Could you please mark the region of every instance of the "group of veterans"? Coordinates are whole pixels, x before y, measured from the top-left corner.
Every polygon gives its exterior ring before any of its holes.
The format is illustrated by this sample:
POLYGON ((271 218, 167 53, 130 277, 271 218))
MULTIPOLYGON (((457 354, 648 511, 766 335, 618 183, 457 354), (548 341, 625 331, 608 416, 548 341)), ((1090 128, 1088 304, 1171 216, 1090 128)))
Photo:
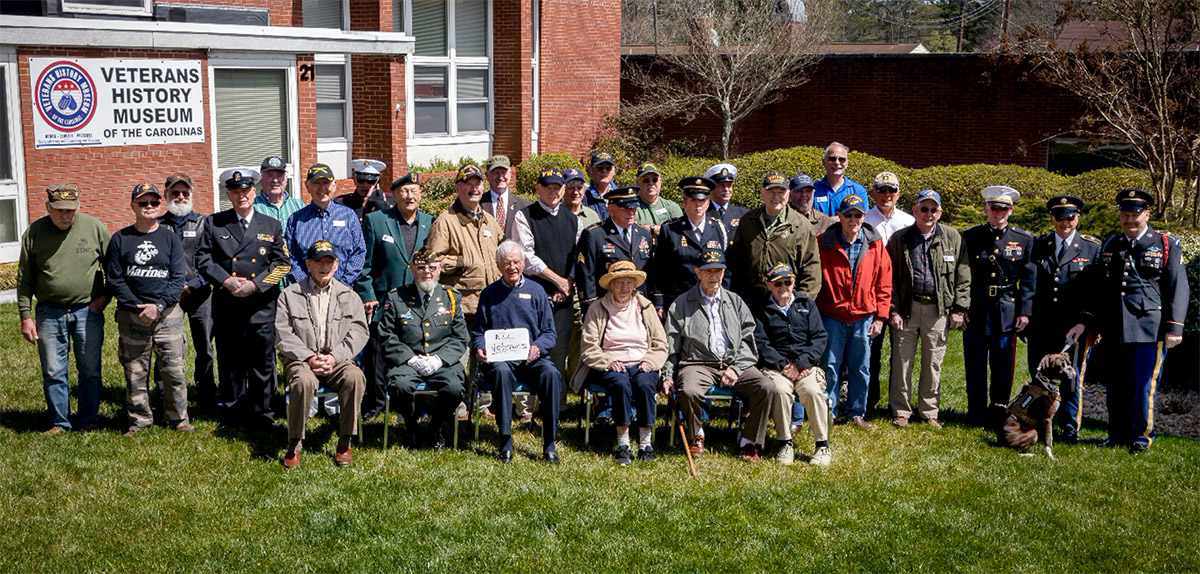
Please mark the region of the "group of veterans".
MULTIPOLYGON (((943 223, 941 194, 921 188, 907 212, 899 207, 900 178, 887 171, 875 176, 869 189, 845 176, 849 148, 836 142, 824 149, 822 178, 771 172, 760 182, 761 205, 751 209, 732 203, 737 168, 725 162, 679 181, 682 205, 661 195, 662 172, 650 162, 638 166, 634 185, 617 186, 613 155, 593 150, 585 170, 547 168, 538 173, 533 201, 511 189, 515 173, 504 155, 456 171, 453 203, 437 216, 421 210, 421 178, 410 171, 380 190, 381 161, 353 160, 355 191, 334 198, 334 173, 325 164, 310 165, 303 180, 311 202, 304 204, 286 189, 289 166, 280 156, 220 172, 230 208, 207 216, 194 211, 192 178, 175 172, 161 186, 139 182, 130 194, 134 223, 112 234, 97 218, 79 211, 79 188, 66 184, 48 187, 47 215, 31 223, 22 240, 18 276, 20 333, 39 348, 50 434, 97 428, 104 309, 115 298, 119 359, 125 371, 127 435, 154 423, 150 389, 161 388, 163 422, 172 429, 191 432, 185 371, 185 315, 194 350, 195 407, 218 414, 223 425, 271 426, 279 365, 287 388, 288 443, 281 462, 289 468, 299 465, 307 419, 318 411, 317 389, 338 395, 323 405, 339 417, 335 463, 348 465, 359 422, 390 406, 403 420, 407 447, 444 447, 443 427, 473 415, 496 418, 499 460, 513 461, 512 423, 540 417, 543 459, 557 464, 556 434, 567 391, 597 395, 598 415, 616 429, 615 462, 652 461, 657 394, 666 394, 691 456, 705 454, 705 423, 714 393, 736 397, 747 412, 736 447, 742 459, 757 462, 766 452, 768 423, 773 423, 775 459, 789 465, 797 458, 793 438, 809 420, 813 464, 830 464, 829 425, 837 421, 870 430, 868 415, 878 406, 884 332, 891 344, 886 406, 895 427, 917 422, 939 429, 940 374, 949 328, 962 327, 969 424, 995 428, 1010 408, 1018 336, 1028 340, 1030 375, 1043 355, 1074 347, 1077 368, 1100 338, 1113 360, 1107 382, 1108 442, 1141 453, 1154 439, 1154 394, 1166 350, 1181 342, 1188 290, 1178 239, 1147 225, 1154 197, 1140 188, 1122 189, 1114 196, 1122 230, 1102 241, 1076 231, 1083 200, 1062 194, 1046 202, 1055 230, 1035 237, 1007 221, 1020 192, 1002 184, 981 189, 988 220, 961 232, 943 223), (69 417, 68 353, 73 350, 78 374, 77 416, 69 417), (922 350, 915 388, 912 375, 918 344, 922 350), (418 394, 433 394, 432 405, 418 405, 418 394)), ((1069 442, 1081 429, 1081 379, 1061 387, 1060 436, 1069 442)))

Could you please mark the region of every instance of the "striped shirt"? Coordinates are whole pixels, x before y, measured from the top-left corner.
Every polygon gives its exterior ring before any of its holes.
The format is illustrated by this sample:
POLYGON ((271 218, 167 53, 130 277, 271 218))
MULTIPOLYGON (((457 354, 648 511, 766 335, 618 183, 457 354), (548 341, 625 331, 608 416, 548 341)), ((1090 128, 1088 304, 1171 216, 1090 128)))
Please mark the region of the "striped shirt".
POLYGON ((338 260, 338 267, 333 277, 346 285, 353 285, 363 266, 365 257, 365 243, 358 217, 352 209, 332 201, 325 210, 310 203, 294 213, 287 221, 285 229, 285 240, 291 262, 290 278, 294 281, 299 281, 306 277, 305 255, 309 246, 317 240, 325 239, 332 243, 338 260))
POLYGON ((253 203, 253 209, 257 212, 270 216, 280 221, 281 225, 286 225, 289 217, 294 213, 304 207, 305 203, 290 194, 285 193, 282 201, 278 207, 270 203, 265 193, 260 192, 256 196, 253 203))

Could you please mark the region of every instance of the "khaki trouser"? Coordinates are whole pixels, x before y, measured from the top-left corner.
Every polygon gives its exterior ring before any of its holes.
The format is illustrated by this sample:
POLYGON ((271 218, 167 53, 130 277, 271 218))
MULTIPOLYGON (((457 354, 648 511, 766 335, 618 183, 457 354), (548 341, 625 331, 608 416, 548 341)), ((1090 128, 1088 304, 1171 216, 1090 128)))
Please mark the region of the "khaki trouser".
POLYGON ((140 429, 153 423, 153 416, 149 401, 149 386, 151 379, 151 353, 157 355, 163 383, 163 394, 165 418, 168 425, 173 427, 188 423, 187 404, 187 387, 184 378, 184 362, 185 346, 183 328, 184 313, 177 304, 164 309, 158 320, 148 325, 138 322, 135 318, 138 314, 119 308, 115 314, 119 332, 119 357, 124 369, 126 381, 126 409, 129 429, 140 429))
POLYGON ((305 435, 305 425, 309 415, 309 407, 313 402, 316 389, 323 385, 337 390, 340 413, 339 436, 356 436, 362 396, 366 382, 364 373, 351 359, 336 364, 330 373, 323 375, 316 375, 306 361, 292 361, 285 366, 285 375, 289 393, 288 414, 289 440, 296 441, 302 440, 305 435))
MULTIPOLYGON (((733 389, 747 401, 750 413, 742 427, 742 437, 760 445, 764 444, 769 412, 773 402, 783 400, 791 395, 791 389, 780 390, 774 382, 754 366, 741 373, 733 389)), ((714 367, 699 365, 688 365, 679 369, 676 381, 677 395, 689 433, 693 438, 701 431, 700 410, 708 389, 720 383, 721 371, 714 367)))
POLYGON ((889 405, 894 417, 909 417, 912 413, 912 407, 910 403, 911 369, 919 339, 921 343, 921 363, 919 381, 917 411, 922 419, 938 419, 940 388, 940 372, 947 341, 947 315, 938 315, 936 305, 913 301, 910 316, 906 319, 903 330, 891 329, 892 349, 889 388, 889 405))
POLYGON ((829 412, 824 371, 820 366, 814 366, 802 377, 794 383, 778 371, 767 369, 762 370, 776 385, 776 397, 787 397, 772 403, 771 414, 775 425, 777 438, 781 440, 791 440, 791 412, 794 393, 805 407, 814 441, 828 441, 829 412))

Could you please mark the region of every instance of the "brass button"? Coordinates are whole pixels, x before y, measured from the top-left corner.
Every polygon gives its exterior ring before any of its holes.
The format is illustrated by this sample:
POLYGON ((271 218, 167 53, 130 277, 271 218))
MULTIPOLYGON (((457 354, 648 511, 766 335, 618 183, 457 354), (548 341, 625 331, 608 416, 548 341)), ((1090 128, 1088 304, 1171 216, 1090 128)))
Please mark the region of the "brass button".
POLYGON ((256 262, 256 258, 252 258, 251 261, 251 263, 255 263, 256 262))
POLYGON ((251 273, 251 276, 249 277, 253 278, 256 277, 256 273, 251 273))
POLYGON ((995 277, 997 273, 993 272, 991 273, 991 277, 995 277))
POLYGON ((1057 292, 1058 290, 1057 286, 1056 285, 1053 289, 1054 292, 1057 292))
POLYGON ((237 257, 233 257, 232 260, 232 261, 236 262, 237 261, 237 257))

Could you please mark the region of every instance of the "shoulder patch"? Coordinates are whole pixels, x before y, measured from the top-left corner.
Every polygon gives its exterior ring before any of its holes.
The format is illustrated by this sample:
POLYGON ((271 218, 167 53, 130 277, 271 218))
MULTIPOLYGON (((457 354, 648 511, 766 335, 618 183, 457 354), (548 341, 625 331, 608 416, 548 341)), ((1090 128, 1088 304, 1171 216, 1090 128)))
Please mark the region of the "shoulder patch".
POLYGON ((1014 226, 1010 226, 1010 228, 1013 232, 1027 236, 1032 238, 1032 234, 1024 229, 1014 226))
POLYGON ((1164 236, 1171 240, 1174 244, 1179 245, 1181 241, 1179 237, 1168 231, 1160 231, 1159 233, 1164 236))
POLYGON ((585 231, 590 230, 594 228, 599 227, 603 225, 603 221, 599 221, 601 222, 596 222, 589 225, 585 228, 585 231))
POLYGON ((1091 243, 1099 245, 1102 242, 1097 237, 1090 235, 1084 234, 1080 234, 1080 238, 1085 241, 1091 243))

